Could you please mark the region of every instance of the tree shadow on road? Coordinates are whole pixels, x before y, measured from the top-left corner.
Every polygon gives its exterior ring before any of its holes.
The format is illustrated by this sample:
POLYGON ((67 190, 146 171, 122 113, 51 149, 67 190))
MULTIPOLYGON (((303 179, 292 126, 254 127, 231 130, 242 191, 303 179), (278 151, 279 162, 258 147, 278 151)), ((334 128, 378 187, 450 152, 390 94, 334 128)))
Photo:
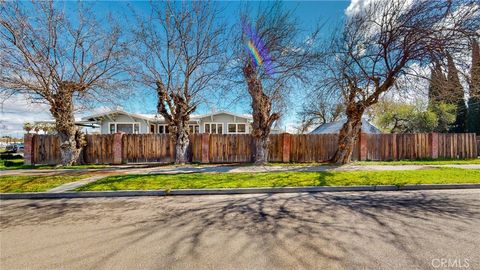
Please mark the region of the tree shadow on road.
MULTIPOLYGON (((445 192, 371 192, 367 193, 314 193, 263 195, 211 196, 187 196, 155 198, 80 199, 31 201, 20 203, 2 203, 1 228, 6 229, 18 226, 99 223, 98 228, 77 231, 68 241, 60 241, 55 244, 32 247, 30 251, 54 249, 78 241, 85 252, 77 257, 64 259, 71 263, 95 257, 101 249, 103 255, 95 263, 96 267, 106 266, 132 248, 149 250, 161 248, 166 257, 152 259, 165 266, 177 263, 176 258, 188 258, 200 261, 206 252, 223 252, 230 249, 231 261, 249 258, 251 251, 262 252, 262 256, 269 257, 272 268, 289 266, 295 268, 318 268, 322 262, 325 267, 346 267, 352 263, 356 268, 389 267, 378 263, 378 255, 368 247, 376 246, 381 250, 396 252, 399 259, 410 261, 414 267, 429 268, 431 262, 420 259, 416 251, 433 237, 453 241, 456 233, 474 230, 480 217, 480 199, 467 201, 459 194, 452 196, 445 192)), ((467 244, 475 245, 473 239, 458 239, 467 244)))

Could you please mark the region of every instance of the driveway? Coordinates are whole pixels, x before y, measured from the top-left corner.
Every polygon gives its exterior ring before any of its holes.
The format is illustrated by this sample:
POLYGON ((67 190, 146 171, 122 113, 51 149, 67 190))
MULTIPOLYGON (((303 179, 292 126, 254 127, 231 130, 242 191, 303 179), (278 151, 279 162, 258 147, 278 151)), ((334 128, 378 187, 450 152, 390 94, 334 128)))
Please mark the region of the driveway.
POLYGON ((480 190, 449 190, 414 192, 376 192, 256 195, 155 197, 1 201, 0 269, 297 269, 447 269, 447 263, 463 265, 462 269, 480 269, 480 190))

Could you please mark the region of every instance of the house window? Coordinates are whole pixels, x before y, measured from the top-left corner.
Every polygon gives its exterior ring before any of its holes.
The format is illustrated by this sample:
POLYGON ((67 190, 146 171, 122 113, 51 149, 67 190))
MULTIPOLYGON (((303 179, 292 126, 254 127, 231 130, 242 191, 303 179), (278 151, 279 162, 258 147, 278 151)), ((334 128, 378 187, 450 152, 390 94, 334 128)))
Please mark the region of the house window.
POLYGON ((116 133, 118 132, 130 134, 139 134, 140 132, 140 127, 139 123, 111 123, 110 126, 110 133, 116 133))
POLYGON ((150 126, 150 132, 151 134, 155 134, 156 132, 156 126, 152 124, 150 126))
POLYGON ((116 132, 121 132, 129 134, 133 133, 133 125, 131 124, 117 124, 116 130, 118 131, 116 132))
POLYGON ((205 123, 204 126, 205 133, 216 134, 223 134, 223 124, 221 123, 205 123))
POLYGON ((190 135, 191 134, 199 133, 199 125, 188 125, 190 135))
POLYGON ((240 133, 246 133, 246 124, 237 124, 237 132, 240 133))
POLYGON ((169 133, 169 129, 168 125, 163 124, 159 124, 161 125, 158 125, 158 133, 161 134, 165 134, 169 133))
POLYGON ((233 134, 237 134, 246 133, 246 124, 242 123, 229 123, 228 126, 228 133, 233 134))

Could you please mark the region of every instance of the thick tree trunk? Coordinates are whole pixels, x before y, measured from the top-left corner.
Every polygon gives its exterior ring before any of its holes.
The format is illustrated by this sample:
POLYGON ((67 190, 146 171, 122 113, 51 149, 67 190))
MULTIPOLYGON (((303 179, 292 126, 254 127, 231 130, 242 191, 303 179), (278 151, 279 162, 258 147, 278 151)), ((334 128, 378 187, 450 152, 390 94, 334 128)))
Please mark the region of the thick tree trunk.
POLYGON ((255 138, 254 140, 255 146, 256 153, 255 151, 254 161, 255 165, 263 165, 267 163, 268 161, 268 157, 269 151, 268 146, 269 142, 268 137, 263 137, 259 138, 255 138))
MULTIPOLYGON (((172 138, 175 142, 175 164, 184 164, 189 162, 188 153, 189 140, 188 133, 188 123, 190 119, 190 114, 196 109, 196 105, 190 105, 190 97, 187 89, 184 89, 184 95, 177 93, 174 91, 168 91, 162 81, 156 81, 158 99, 157 104, 157 112, 164 117, 168 124, 172 135, 172 138)), ((185 85, 188 85, 188 79, 187 77, 185 85)))
POLYGON ((187 133, 185 127, 181 127, 177 130, 175 145, 175 164, 180 164, 182 165, 188 162, 188 155, 187 151, 189 143, 189 138, 187 133))
POLYGON ((82 140, 81 135, 78 130, 73 132, 64 130, 66 131, 59 131, 58 134, 60 138, 61 144, 60 143, 61 159, 62 165, 66 166, 70 166, 76 164, 81 164, 83 160, 80 157, 82 150, 81 143, 79 143, 79 140, 82 140))
POLYGON ((56 130, 60 138, 61 165, 68 166, 82 163, 83 159, 80 158, 85 141, 82 134, 75 125, 73 98, 73 85, 66 84, 61 86, 59 92, 53 96, 50 110, 55 120, 56 130))
POLYGON ((337 151, 333 159, 333 162, 339 164, 346 164, 351 162, 351 157, 353 152, 354 146, 358 139, 358 136, 361 130, 361 119, 364 111, 356 111, 354 112, 350 112, 347 116, 347 120, 341 129, 339 133, 339 137, 338 141, 339 143, 337 151))
POLYGON ((248 61, 243 70, 247 85, 248 91, 252 99, 252 109, 253 113, 252 134, 254 140, 256 152, 254 156, 254 163, 257 165, 262 165, 268 163, 268 139, 273 123, 281 117, 278 113, 272 113, 272 101, 270 97, 263 92, 263 88, 261 82, 256 73, 251 61, 248 61))

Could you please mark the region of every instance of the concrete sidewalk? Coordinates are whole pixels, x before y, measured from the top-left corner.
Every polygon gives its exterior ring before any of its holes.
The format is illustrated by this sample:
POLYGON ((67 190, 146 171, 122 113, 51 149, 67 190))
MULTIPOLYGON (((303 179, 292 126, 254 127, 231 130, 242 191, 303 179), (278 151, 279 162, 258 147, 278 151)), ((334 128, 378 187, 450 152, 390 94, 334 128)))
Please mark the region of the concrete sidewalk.
POLYGON ((228 165, 220 164, 218 165, 202 165, 194 166, 190 165, 180 166, 170 165, 150 167, 114 166, 105 168, 93 169, 65 169, 45 170, 41 169, 33 170, 10 170, 0 171, 0 176, 19 175, 55 175, 73 173, 96 173, 108 175, 117 174, 167 174, 190 173, 248 173, 271 172, 308 172, 331 171, 391 171, 414 170, 420 170, 438 168, 451 168, 474 169, 480 169, 480 164, 448 165, 346 165, 340 166, 330 165, 308 166, 264 166, 242 165, 228 165))
POLYGON ((66 192, 72 190, 73 190, 79 187, 99 180, 107 176, 103 175, 96 175, 98 176, 94 176, 83 179, 78 181, 67 183, 64 184, 49 190, 46 192, 53 193, 59 193, 66 192))
POLYGON ((148 168, 137 171, 137 172, 150 174, 167 174, 190 173, 248 173, 271 172, 309 172, 332 171, 391 171, 414 170, 419 170, 439 168, 446 168, 480 169, 480 164, 462 165, 451 165, 349 165, 337 166, 333 165, 311 166, 227 166, 223 165, 217 166, 177 167, 148 168))

